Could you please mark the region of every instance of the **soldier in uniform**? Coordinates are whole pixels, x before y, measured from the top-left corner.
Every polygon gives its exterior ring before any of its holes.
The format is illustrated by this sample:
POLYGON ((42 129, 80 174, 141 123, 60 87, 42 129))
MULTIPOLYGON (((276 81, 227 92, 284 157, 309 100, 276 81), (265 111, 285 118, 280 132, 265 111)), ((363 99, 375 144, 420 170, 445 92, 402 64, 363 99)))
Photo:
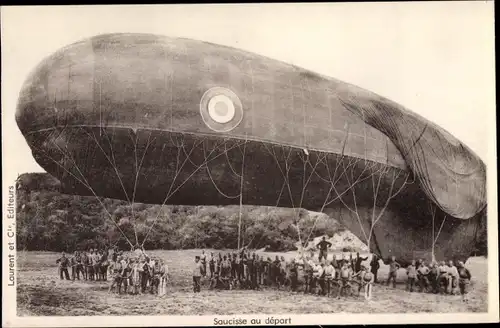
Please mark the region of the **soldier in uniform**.
POLYGON ((195 262, 193 268, 193 287, 194 293, 199 293, 201 289, 201 283, 200 285, 201 277, 202 265, 201 265, 199 256, 196 256, 195 258, 195 262))
POLYGON ((141 264, 137 258, 133 258, 132 260, 131 258, 131 268, 130 281, 131 291, 133 295, 141 293, 141 281, 142 273, 143 269, 141 264))
POLYGON ((158 295, 159 294, 159 290, 161 275, 162 275, 161 270, 161 265, 158 260, 155 260, 152 270, 151 287, 151 293, 158 295))
POLYGON ((326 286, 326 290, 327 296, 330 296, 331 294, 331 286, 335 277, 335 268, 332 263, 333 262, 328 262, 324 269, 325 279, 326 286))
POLYGON ((361 283, 360 288, 364 288, 364 296, 366 300, 370 300, 372 296, 372 286, 374 281, 374 277, 373 273, 369 272, 367 267, 363 266, 362 266, 360 275, 361 283))
POLYGON ((315 264, 312 259, 313 258, 307 257, 304 263, 304 289, 304 293, 309 293, 312 291, 313 281, 313 276, 315 264))
POLYGON ((62 280, 67 279, 65 280, 70 280, 69 272, 68 271, 68 267, 70 264, 70 262, 68 258, 66 257, 65 252, 62 252, 62 256, 55 262, 59 264, 59 269, 60 279, 62 280))
POLYGON ((389 265, 389 273, 388 278, 386 284, 389 285, 392 279, 393 284, 393 288, 396 288, 396 284, 397 272, 400 267, 399 263, 397 262, 395 256, 392 256, 389 265))
POLYGON ((415 261, 412 261, 410 265, 407 268, 407 280, 406 289, 410 291, 411 292, 413 292, 413 288, 417 277, 417 271, 415 263, 415 261))
POLYGON ((213 278, 213 276, 215 272, 215 261, 213 252, 211 252, 210 257, 208 263, 209 261, 210 278, 213 278))
POLYGON ((121 294, 121 289, 123 285, 123 290, 126 295, 128 291, 129 282, 131 275, 132 267, 130 261, 131 260, 125 259, 122 262, 122 267, 120 283, 118 286, 118 293, 121 294))
POLYGON ((255 290, 258 289, 257 279, 258 269, 258 261, 255 253, 252 254, 251 263, 251 267, 249 268, 251 279, 251 289, 255 290))
POLYGON ((83 270, 82 259, 78 251, 75 251, 74 256, 73 256, 71 261, 72 273, 72 280, 75 280, 76 277, 79 281, 80 279, 80 274, 81 272, 83 277, 83 270))
POLYGON ((421 261, 419 268, 417 270, 417 278, 420 291, 421 292, 425 290, 426 292, 429 288, 429 278, 430 269, 429 269, 424 261, 421 261))
POLYGON ((206 275, 206 267, 207 262, 206 257, 205 250, 202 250, 201 257, 200 255, 200 260, 202 268, 202 276, 205 277, 206 275))
POLYGON ((254 263, 256 275, 256 282, 255 282, 257 289, 261 284, 261 261, 260 257, 256 254, 255 255, 255 261, 254 263))
POLYGON ((91 247, 88 254, 88 261, 86 265, 88 276, 89 280, 94 280, 94 269, 93 265, 94 251, 91 247))
POLYGON ((463 262, 459 261, 458 264, 459 284, 460 293, 461 293, 463 302, 468 302, 467 294, 469 285, 470 285, 471 275, 470 271, 466 268, 465 267, 463 262))
POLYGON ((429 275, 428 275, 431 287, 433 293, 436 294, 439 292, 439 269, 436 262, 432 262, 430 270, 429 275))
POLYGON ((360 257, 360 255, 358 251, 356 254, 356 257, 354 261, 354 269, 355 273, 358 273, 362 268, 362 262, 367 260, 369 258, 367 257, 360 257))
POLYGON ((295 260, 296 259, 292 259, 290 265, 289 264, 290 283, 290 288, 292 292, 296 292, 297 288, 298 278, 298 266, 295 260))
POLYGON ((122 272, 122 260, 121 256, 117 256, 117 261, 113 262, 111 266, 112 276, 112 281, 108 290, 108 293, 110 293, 112 289, 116 286, 118 287, 117 289, 121 286, 122 272))
POLYGON ((86 281, 88 278, 88 265, 89 261, 87 253, 84 251, 82 251, 81 255, 80 253, 81 259, 82 266, 81 264, 82 271, 82 275, 84 280, 86 281))
POLYGON ((149 260, 147 257, 146 259, 142 259, 140 264, 142 268, 141 277, 141 292, 144 293, 145 293, 147 288, 148 282, 150 278, 150 272, 151 270, 149 264, 149 260))
MULTIPOLYGON (((160 286, 159 295, 161 296, 166 294, 167 292, 167 286, 169 278, 169 272, 167 264, 162 260, 159 261, 161 262, 159 262, 161 266, 160 271, 160 286)), ((212 270, 211 274, 213 272, 212 270)))
POLYGON ((279 289, 280 283, 280 260, 278 256, 276 256, 274 261, 272 263, 273 280, 273 284, 275 284, 279 289))
POLYGON ((328 255, 328 248, 332 246, 333 245, 329 242, 325 240, 327 239, 324 237, 322 237, 322 239, 317 245, 318 250, 319 248, 319 255, 318 259, 320 263, 324 257, 325 261, 326 260, 328 255))

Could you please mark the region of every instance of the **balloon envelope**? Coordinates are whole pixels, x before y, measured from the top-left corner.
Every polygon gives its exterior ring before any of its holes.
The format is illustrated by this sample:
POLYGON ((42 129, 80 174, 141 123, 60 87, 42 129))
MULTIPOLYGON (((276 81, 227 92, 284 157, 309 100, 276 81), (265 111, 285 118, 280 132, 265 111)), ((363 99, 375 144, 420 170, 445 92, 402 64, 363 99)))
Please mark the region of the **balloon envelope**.
POLYGON ((418 253, 439 258, 467 258, 475 246, 479 229, 484 226, 486 207, 486 166, 473 152, 443 129, 389 100, 355 86, 253 53, 200 41, 145 34, 111 34, 93 37, 65 47, 40 63, 26 81, 20 93, 16 117, 17 123, 32 150, 35 160, 45 169, 60 180, 66 193, 123 199, 132 202, 187 205, 228 205, 243 204, 304 208, 329 214, 342 222, 375 252, 384 257, 394 255, 408 262, 418 253))

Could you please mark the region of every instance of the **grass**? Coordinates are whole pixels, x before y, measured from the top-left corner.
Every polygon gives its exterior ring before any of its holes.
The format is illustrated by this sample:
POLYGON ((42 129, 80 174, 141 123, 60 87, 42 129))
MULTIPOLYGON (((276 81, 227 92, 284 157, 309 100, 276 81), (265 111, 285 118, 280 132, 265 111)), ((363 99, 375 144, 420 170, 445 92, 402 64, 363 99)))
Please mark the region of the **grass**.
MULTIPOLYGON (((470 269, 473 276, 469 297, 469 303, 462 303, 460 296, 440 295, 420 293, 410 293, 405 291, 405 273, 402 269, 398 274, 399 284, 396 289, 376 284, 373 289, 373 297, 371 301, 366 301, 362 298, 336 299, 269 289, 258 291, 239 290, 225 291, 211 291, 207 289, 208 280, 203 282, 202 293, 195 295, 192 291, 191 269, 194 256, 200 254, 200 250, 188 250, 166 251, 161 250, 148 252, 165 260, 169 267, 171 281, 167 295, 160 297, 152 295, 125 295, 107 294, 108 282, 61 281, 57 275, 57 267, 55 262, 60 254, 49 252, 18 252, 18 295, 17 310, 19 316, 66 316, 111 315, 217 315, 264 313, 282 314, 291 313, 297 314, 328 313, 419 313, 427 312, 444 313, 487 312, 487 260, 483 258, 470 258, 466 265, 470 269)), ((287 258, 294 256, 294 253, 259 253, 265 256, 283 255, 287 258)), ((382 281, 386 278, 388 267, 382 266, 378 274, 382 281)))

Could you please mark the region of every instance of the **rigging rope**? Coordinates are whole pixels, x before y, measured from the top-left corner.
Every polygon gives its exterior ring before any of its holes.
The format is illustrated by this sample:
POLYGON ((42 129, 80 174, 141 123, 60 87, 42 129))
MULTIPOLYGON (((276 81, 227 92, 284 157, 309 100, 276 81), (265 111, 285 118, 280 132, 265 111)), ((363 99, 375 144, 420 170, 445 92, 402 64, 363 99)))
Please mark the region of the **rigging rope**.
MULTIPOLYGON (((67 169, 57 161, 49 155, 47 154, 45 150, 39 148, 32 144, 31 146, 40 151, 42 155, 53 162, 60 167, 71 176, 92 192, 93 195, 98 201, 108 215, 110 217, 104 217, 111 221, 117 228, 122 235, 131 246, 132 244, 126 235, 116 222, 112 218, 112 216, 107 209, 83 175, 77 165, 73 164, 76 168, 82 177, 82 179, 79 178, 74 174, 67 169)), ((74 163, 74 160, 62 150, 60 148, 56 143, 52 140, 56 148, 67 158, 74 163)))

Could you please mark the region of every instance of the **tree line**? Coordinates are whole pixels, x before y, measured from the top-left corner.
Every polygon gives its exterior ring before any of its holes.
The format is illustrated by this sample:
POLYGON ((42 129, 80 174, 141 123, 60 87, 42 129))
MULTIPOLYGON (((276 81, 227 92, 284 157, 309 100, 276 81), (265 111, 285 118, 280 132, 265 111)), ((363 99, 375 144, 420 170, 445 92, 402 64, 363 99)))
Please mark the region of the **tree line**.
POLYGON ((183 249, 196 248, 233 249, 238 247, 238 228, 241 221, 240 237, 241 245, 257 249, 266 247, 270 251, 284 251, 295 250, 297 241, 306 242, 317 236, 326 235, 332 236, 346 230, 341 224, 326 215, 305 210, 269 207, 245 206, 241 208, 241 220, 239 206, 166 206, 136 203, 132 204, 119 200, 73 195, 61 194, 59 181, 47 173, 28 173, 20 176, 17 181, 17 239, 18 249, 56 251, 69 251, 94 247, 116 246, 127 249, 133 244, 141 244, 147 249, 183 249))

